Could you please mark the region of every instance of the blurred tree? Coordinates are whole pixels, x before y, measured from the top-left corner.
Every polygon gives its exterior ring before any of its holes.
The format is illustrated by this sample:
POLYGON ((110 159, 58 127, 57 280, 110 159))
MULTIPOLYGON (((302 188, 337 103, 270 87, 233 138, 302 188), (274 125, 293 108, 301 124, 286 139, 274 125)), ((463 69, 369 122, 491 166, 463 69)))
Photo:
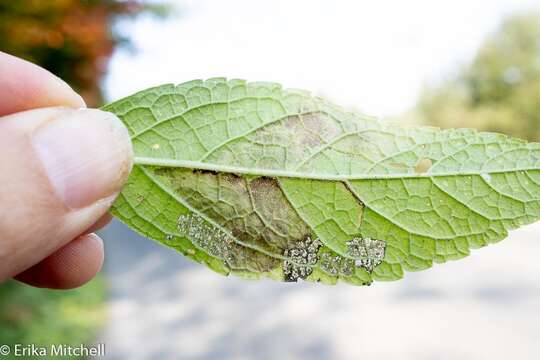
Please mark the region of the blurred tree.
POLYGON ((472 62, 460 71, 457 76, 433 88, 426 88, 420 98, 418 109, 425 123, 445 128, 452 127, 468 127, 482 130, 503 132, 510 135, 530 140, 540 140, 540 14, 514 15, 503 23, 498 30, 487 39, 472 62))
POLYGON ((28 60, 46 68, 66 81, 84 97, 89 106, 99 105, 102 100, 100 81, 105 73, 108 60, 117 45, 126 43, 127 39, 114 31, 113 23, 120 18, 146 13, 164 15, 168 8, 162 4, 149 4, 136 0, 0 0, 0 50, 28 60))

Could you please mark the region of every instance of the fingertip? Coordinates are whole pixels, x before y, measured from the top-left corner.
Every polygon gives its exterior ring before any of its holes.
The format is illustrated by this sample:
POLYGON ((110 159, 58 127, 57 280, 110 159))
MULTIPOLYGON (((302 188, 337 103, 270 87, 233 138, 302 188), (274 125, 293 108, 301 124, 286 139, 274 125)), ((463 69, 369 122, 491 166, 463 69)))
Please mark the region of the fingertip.
POLYGON ((101 269, 104 259, 104 248, 103 241, 96 234, 87 234, 79 237, 66 245, 39 263, 19 274, 14 278, 20 281, 33 286, 42 288, 61 289, 72 289, 83 285, 92 279, 101 269))
POLYGON ((31 109, 44 107, 57 106, 63 106, 77 108, 86 107, 84 100, 65 82, 45 69, 38 66, 28 61, 23 60, 8 54, 0 52, 0 77, 2 80, 2 87, 0 87, 0 116, 31 109))

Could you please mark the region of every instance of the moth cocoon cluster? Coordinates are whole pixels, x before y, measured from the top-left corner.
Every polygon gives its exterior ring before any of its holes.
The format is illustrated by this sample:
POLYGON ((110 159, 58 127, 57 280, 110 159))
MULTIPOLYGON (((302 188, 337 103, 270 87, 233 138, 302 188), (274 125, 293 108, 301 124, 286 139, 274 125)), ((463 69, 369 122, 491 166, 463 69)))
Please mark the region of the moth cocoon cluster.
POLYGON ((308 235, 303 240, 298 242, 294 248, 286 249, 283 254, 288 259, 283 262, 283 272, 285 281, 290 282, 295 282, 299 279, 304 279, 312 274, 313 267, 319 259, 317 254, 322 244, 317 238, 313 239, 308 235))
POLYGON ((322 270, 331 275, 337 276, 342 275, 349 276, 353 274, 355 265, 354 260, 345 258, 339 255, 328 252, 324 252, 320 257, 320 266, 322 270))
POLYGON ((386 243, 385 241, 372 239, 368 237, 364 238, 360 238, 356 237, 346 243, 348 250, 348 255, 356 259, 355 264, 356 267, 362 267, 371 273, 375 267, 383 261, 385 255, 386 243))
POLYGON ((196 246, 208 253, 210 255, 222 259, 226 261, 231 260, 233 240, 231 236, 223 231, 207 224, 201 216, 197 215, 179 215, 177 222, 177 226, 178 230, 181 235, 189 238, 194 244, 196 246))

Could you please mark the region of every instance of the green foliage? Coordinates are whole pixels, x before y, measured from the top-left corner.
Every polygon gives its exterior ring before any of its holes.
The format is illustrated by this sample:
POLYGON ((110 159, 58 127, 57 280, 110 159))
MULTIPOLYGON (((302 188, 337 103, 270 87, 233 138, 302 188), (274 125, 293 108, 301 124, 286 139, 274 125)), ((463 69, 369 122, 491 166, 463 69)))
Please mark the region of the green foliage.
POLYGON ((12 280, 0 285, 0 343, 9 345, 20 344, 36 344, 36 346, 48 346, 52 344, 66 344, 74 346, 78 346, 85 343, 90 345, 94 340, 100 327, 104 324, 106 315, 104 302, 106 297, 104 279, 99 276, 82 288, 63 292, 52 290, 35 288, 24 285, 12 280))
POLYGON ((128 182, 114 206, 114 214, 141 234, 167 245, 223 274, 231 273, 252 278, 263 276, 286 281, 306 280, 334 283, 340 280, 354 284, 368 284, 375 280, 393 280, 401 278, 404 270, 413 271, 426 269, 434 263, 465 257, 469 251, 503 239, 509 230, 537 220, 540 216, 540 145, 492 133, 481 133, 470 130, 438 130, 431 128, 404 128, 361 115, 349 113, 334 105, 303 91, 282 89, 279 85, 217 78, 148 89, 104 107, 119 116, 127 126, 133 142, 136 164, 128 182))
POLYGON ((488 38, 471 64, 461 70, 458 76, 434 88, 427 88, 421 97, 419 108, 425 123, 445 128, 456 127, 467 127, 490 131, 500 131, 510 135, 536 141, 540 139, 540 14, 535 14, 513 16, 501 25, 499 30, 488 38))

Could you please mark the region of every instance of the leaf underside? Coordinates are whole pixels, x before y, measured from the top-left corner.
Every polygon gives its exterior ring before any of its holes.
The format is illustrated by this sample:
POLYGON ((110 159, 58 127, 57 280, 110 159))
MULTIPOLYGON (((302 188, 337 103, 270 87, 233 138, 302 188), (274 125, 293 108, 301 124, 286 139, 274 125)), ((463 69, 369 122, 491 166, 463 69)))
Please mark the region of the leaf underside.
POLYGON ((438 263, 466 257, 472 249, 499 241, 507 236, 507 231, 537 220, 540 216, 540 145, 493 133, 482 133, 467 129, 441 131, 433 128, 405 128, 362 115, 352 113, 304 91, 283 89, 277 84, 215 78, 176 85, 170 84, 148 89, 103 107, 119 116, 130 132, 136 158, 129 180, 113 207, 113 213, 122 221, 141 234, 168 246, 222 274, 231 273, 250 278, 266 277, 287 281, 302 279, 332 284, 339 280, 356 285, 370 284, 374 280, 399 280, 405 271, 419 271, 438 263))

